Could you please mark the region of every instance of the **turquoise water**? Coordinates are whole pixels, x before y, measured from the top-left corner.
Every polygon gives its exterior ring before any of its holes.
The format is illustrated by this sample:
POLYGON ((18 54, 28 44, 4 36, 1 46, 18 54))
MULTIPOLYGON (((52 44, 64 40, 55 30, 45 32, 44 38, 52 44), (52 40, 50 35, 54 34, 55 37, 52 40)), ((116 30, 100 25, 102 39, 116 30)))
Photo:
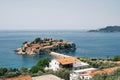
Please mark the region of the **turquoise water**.
POLYGON ((120 33, 91 33, 87 32, 73 31, 0 31, 0 67, 6 67, 19 68, 23 66, 29 68, 35 64, 38 60, 39 59, 43 57, 50 57, 48 56, 43 55, 37 56, 26 56, 18 55, 13 51, 16 49, 20 47, 24 41, 31 41, 35 38, 38 37, 51 38, 51 37, 55 39, 62 39, 68 41, 70 41, 76 43, 77 47, 77 48, 76 52, 72 53, 65 53, 69 55, 76 56, 94 57, 105 58, 107 54, 108 55, 111 57, 115 56, 116 55, 120 55, 120 33))

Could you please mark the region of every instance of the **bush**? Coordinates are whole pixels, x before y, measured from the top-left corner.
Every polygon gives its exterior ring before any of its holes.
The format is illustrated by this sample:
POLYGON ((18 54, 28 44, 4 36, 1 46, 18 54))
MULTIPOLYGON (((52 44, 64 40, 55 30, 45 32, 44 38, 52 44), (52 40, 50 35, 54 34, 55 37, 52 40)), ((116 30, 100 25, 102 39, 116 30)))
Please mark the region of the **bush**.
POLYGON ((107 76, 107 74, 98 74, 94 76, 91 80, 99 80, 97 79, 102 80, 106 80, 107 76))
POLYGON ((115 56, 113 57, 113 61, 120 61, 120 55, 115 56))
POLYGON ((27 73, 28 71, 28 69, 24 67, 21 67, 20 72, 23 73, 27 73))
POLYGON ((69 80, 69 78, 70 70, 66 69, 61 69, 61 70, 51 73, 52 74, 57 76, 63 79, 68 80, 69 80))
POLYGON ((21 75, 21 73, 19 72, 9 72, 5 74, 5 77, 15 77, 21 75))
POLYGON ((7 68, 0 68, 0 76, 2 76, 9 70, 7 68))
POLYGON ((39 71, 44 71, 44 68, 40 66, 34 66, 30 69, 30 73, 37 73, 39 71))

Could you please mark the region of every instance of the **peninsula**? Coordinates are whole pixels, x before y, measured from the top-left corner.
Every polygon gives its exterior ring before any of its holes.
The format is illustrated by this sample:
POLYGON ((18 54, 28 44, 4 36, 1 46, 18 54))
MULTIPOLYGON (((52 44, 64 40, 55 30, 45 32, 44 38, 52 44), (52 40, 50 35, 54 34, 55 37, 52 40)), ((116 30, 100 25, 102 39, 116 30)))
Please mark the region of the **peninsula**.
POLYGON ((17 54, 22 54, 20 55, 24 54, 31 55, 43 54, 47 54, 51 52, 74 52, 76 50, 76 46, 75 43, 64 41, 62 39, 58 40, 50 38, 37 38, 33 41, 31 42, 25 41, 27 42, 24 42, 22 46, 16 50, 17 54))
POLYGON ((87 32, 120 32, 120 26, 107 26, 107 27, 96 30, 90 30, 87 32))

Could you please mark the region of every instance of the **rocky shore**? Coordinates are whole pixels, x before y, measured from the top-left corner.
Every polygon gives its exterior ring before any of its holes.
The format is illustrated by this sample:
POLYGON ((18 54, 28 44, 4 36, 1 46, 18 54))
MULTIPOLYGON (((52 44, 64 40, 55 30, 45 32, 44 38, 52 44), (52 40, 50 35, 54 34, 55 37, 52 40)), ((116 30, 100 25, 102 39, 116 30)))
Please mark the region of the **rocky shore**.
POLYGON ((33 41, 31 42, 25 41, 27 42, 24 42, 22 46, 16 50, 17 54, 25 55, 23 54, 32 55, 43 54, 47 54, 51 52, 71 52, 76 50, 76 46, 75 43, 65 41, 61 40, 63 39, 57 40, 50 38, 51 39, 47 38, 37 38, 33 41))

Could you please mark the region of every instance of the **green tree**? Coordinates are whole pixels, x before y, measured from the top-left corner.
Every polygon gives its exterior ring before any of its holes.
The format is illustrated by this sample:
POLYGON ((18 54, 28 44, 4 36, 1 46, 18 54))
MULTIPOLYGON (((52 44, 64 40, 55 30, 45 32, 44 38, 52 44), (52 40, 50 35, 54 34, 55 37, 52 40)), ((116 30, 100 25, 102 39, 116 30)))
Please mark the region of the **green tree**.
POLYGON ((63 42, 63 39, 58 40, 61 42, 63 42))
POLYGON ((36 65, 31 68, 30 71, 32 73, 38 73, 36 72, 40 71, 44 72, 44 67, 48 66, 50 61, 50 59, 48 58, 43 58, 39 60, 36 65))
POLYGON ((23 45, 27 43, 27 41, 26 41, 22 43, 24 44, 23 45))
POLYGON ((49 65, 50 59, 51 58, 44 58, 40 59, 37 63, 36 66, 40 66, 45 67, 49 65))
POLYGON ((34 38, 36 39, 32 42, 36 44, 37 43, 42 43, 42 39, 40 38, 34 38))

